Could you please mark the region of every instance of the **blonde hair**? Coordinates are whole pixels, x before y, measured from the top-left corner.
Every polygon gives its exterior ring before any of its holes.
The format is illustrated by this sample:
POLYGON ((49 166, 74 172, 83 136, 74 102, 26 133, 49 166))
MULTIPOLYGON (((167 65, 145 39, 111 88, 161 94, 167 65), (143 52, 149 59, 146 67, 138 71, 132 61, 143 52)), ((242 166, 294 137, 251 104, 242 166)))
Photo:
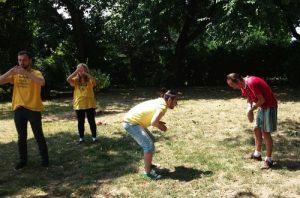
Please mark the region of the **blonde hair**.
MULTIPOLYGON (((77 69, 79 67, 83 67, 86 73, 89 73, 89 69, 87 65, 84 63, 80 63, 77 65, 77 69)), ((79 82, 83 79, 85 83, 86 82, 89 80, 88 76, 81 76, 77 74, 77 78, 79 82)))
POLYGON ((87 73, 89 73, 89 69, 87 65, 84 63, 80 63, 77 65, 77 69, 79 66, 85 67, 84 68, 87 73))

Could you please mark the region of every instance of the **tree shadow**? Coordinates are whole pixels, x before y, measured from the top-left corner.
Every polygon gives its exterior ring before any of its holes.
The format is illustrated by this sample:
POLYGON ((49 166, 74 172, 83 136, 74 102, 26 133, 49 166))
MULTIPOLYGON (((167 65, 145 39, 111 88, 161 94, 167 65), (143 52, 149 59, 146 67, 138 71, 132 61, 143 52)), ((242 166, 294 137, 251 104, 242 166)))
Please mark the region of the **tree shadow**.
POLYGON ((174 171, 170 171, 169 169, 163 168, 156 168, 156 171, 157 173, 162 175, 163 176, 162 179, 170 179, 188 182, 193 180, 196 179, 202 178, 204 176, 211 175, 214 173, 211 171, 204 171, 193 168, 189 168, 184 166, 176 166, 174 171))
POLYGON ((50 161, 50 167, 46 168, 41 167, 37 146, 34 138, 28 139, 28 165, 23 169, 16 171, 14 169, 17 151, 17 142, 0 143, 0 157, 1 155, 0 168, 1 175, 0 180, 0 196, 10 196, 22 191, 23 189, 32 188, 42 189, 47 196, 64 196, 72 194, 75 188, 83 197, 91 197, 93 194, 102 184, 111 182, 114 179, 133 172, 138 172, 137 166, 141 159, 140 149, 131 138, 126 135, 117 138, 99 137, 97 144, 87 140, 84 144, 78 144, 77 139, 77 134, 72 134, 62 131, 62 132, 46 137, 49 151, 50 161))
POLYGON ((300 100, 300 89, 298 88, 293 88, 286 86, 280 86, 278 87, 274 87, 273 90, 277 99, 283 102, 299 102, 300 100))
POLYGON ((296 171, 300 170, 300 160, 295 160, 285 159, 281 159, 277 161, 276 162, 272 168, 273 169, 277 170, 284 169, 291 171, 296 171))
POLYGON ((13 117, 13 113, 11 109, 7 110, 9 109, 2 109, 1 112, 1 120, 5 120, 10 119, 13 117))
POLYGON ((259 197, 251 192, 239 192, 232 197, 237 198, 257 198, 259 197))
MULTIPOLYGON (((272 136, 273 138, 273 153, 274 165, 271 169, 285 169, 291 171, 296 171, 300 170, 300 163, 299 159, 300 153, 300 132, 299 128, 300 124, 299 121, 295 121, 290 119, 285 120, 278 123, 283 130, 275 132, 272 136)), ((245 141, 240 141, 242 137, 240 135, 235 137, 225 138, 221 143, 229 147, 238 147, 245 144, 255 146, 255 141, 252 135, 244 140, 245 141)), ((265 152, 265 143, 263 143, 262 148, 263 152, 265 152)), ((245 133, 250 134, 249 131, 245 130, 245 133)))
POLYGON ((300 170, 300 163, 299 159, 300 153, 300 122, 298 121, 293 120, 289 119, 285 119, 285 120, 280 122, 279 125, 281 125, 283 129, 284 130, 280 131, 275 138, 274 147, 274 154, 278 159, 277 163, 275 164, 274 169, 286 169, 291 171, 295 171, 300 170))

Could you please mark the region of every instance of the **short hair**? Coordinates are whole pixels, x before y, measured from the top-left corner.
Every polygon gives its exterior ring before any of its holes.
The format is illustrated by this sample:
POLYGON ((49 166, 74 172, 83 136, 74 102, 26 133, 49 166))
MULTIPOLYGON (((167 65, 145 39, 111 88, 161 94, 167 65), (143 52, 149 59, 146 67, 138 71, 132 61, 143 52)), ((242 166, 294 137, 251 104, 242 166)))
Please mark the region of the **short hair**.
POLYGON ((243 80, 243 76, 237 73, 231 73, 229 74, 228 74, 226 78, 227 80, 231 80, 232 82, 236 83, 240 80, 243 80))
POLYGON ((23 50, 18 52, 18 56, 21 55, 27 55, 29 59, 32 59, 32 56, 30 52, 23 50))

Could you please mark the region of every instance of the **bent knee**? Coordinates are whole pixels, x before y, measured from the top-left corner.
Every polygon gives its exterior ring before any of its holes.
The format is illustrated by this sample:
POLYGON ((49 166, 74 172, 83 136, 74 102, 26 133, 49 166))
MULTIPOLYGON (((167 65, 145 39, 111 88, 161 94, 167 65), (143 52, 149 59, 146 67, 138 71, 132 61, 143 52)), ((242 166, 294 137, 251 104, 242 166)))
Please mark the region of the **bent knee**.
POLYGON ((143 149, 144 153, 153 153, 155 151, 155 147, 153 143, 151 143, 143 145, 143 149))

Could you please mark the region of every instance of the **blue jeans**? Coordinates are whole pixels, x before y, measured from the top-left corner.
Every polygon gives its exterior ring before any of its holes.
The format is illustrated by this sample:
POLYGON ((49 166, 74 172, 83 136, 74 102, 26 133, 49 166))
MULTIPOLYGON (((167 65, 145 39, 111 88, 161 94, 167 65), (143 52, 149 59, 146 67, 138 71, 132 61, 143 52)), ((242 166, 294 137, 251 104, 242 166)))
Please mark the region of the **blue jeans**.
POLYGON ((155 149, 153 140, 152 139, 150 135, 150 131, 148 129, 144 128, 137 124, 127 123, 129 122, 123 122, 123 126, 124 128, 143 149, 144 153, 153 153, 155 149))

